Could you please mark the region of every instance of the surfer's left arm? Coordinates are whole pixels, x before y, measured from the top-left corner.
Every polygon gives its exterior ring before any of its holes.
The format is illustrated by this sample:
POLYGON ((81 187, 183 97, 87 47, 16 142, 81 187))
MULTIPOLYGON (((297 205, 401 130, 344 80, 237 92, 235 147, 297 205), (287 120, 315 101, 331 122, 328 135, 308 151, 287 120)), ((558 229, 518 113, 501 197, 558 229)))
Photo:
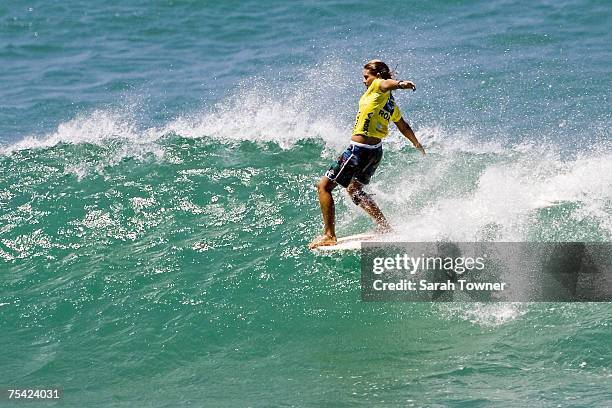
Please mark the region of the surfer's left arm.
POLYGON ((392 91, 398 89, 411 89, 416 92, 416 85, 412 81, 404 80, 385 79, 380 82, 379 87, 382 92, 392 91))
POLYGON ((395 123, 398 129, 405 137, 411 141, 415 148, 425 155, 425 150, 416 137, 416 136, 408 123, 404 119, 400 117, 400 119, 395 123))

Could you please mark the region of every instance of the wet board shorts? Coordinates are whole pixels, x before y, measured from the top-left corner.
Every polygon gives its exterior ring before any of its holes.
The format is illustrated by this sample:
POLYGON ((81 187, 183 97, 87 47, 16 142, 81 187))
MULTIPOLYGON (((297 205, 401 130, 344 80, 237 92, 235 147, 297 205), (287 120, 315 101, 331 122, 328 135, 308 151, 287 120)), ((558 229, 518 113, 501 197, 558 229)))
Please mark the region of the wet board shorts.
POLYGON ((383 156, 382 143, 372 146, 352 142, 348 149, 342 153, 325 174, 327 178, 346 188, 353 178, 363 184, 368 184, 372 176, 376 170, 383 156))

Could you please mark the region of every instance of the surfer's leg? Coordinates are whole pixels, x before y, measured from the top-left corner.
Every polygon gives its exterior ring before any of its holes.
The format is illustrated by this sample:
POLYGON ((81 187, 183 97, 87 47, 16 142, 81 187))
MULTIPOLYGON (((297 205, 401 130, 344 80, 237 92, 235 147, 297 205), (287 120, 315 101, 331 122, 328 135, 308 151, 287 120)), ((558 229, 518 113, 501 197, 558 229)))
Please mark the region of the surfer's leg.
POLYGON ((336 183, 330 180, 327 176, 323 176, 317 186, 319 196, 319 200, 323 218, 324 226, 324 234, 314 239, 309 246, 311 249, 319 246, 328 245, 332 245, 336 243, 335 222, 335 207, 332 192, 336 185, 336 183))
POLYGON ((336 185, 335 183, 325 176, 324 176, 317 185, 320 205, 323 217, 324 227, 324 234, 331 237, 335 237, 335 207, 332 192, 336 185))
POLYGON ((357 156, 354 152, 354 146, 350 146, 347 150, 346 149, 330 167, 317 185, 319 200, 324 222, 324 235, 317 238, 310 244, 310 248, 325 245, 333 245, 336 243, 335 222, 335 210, 332 192, 336 185, 340 185, 346 188, 349 184, 358 168, 358 161, 357 156))
POLYGON ((360 150, 360 168, 347 187, 347 191, 355 204, 364 209, 376 223, 378 232, 390 232, 392 228, 380 209, 374 201, 371 196, 363 191, 363 186, 369 184, 371 178, 375 172, 383 156, 382 146, 375 149, 360 150))
POLYGON ((392 228, 386 218, 371 196, 363 191, 363 184, 354 179, 346 189, 354 202, 368 213, 376 223, 380 232, 389 232, 392 228))

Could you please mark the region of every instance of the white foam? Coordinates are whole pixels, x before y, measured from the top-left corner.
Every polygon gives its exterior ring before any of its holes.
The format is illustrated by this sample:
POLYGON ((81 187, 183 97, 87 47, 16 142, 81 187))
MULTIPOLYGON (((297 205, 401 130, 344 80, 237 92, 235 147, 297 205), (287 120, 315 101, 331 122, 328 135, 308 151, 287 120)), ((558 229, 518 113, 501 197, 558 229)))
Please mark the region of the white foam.
POLYGON ((527 313, 529 309, 529 303, 482 303, 477 302, 473 303, 450 303, 442 304, 438 306, 442 316, 449 318, 458 318, 481 326, 490 327, 495 327, 503 325, 513 321, 527 313))
POLYGON ((391 205, 395 208, 387 214, 402 236, 411 241, 424 241, 440 239, 459 241, 471 241, 485 239, 512 241, 523 241, 537 211, 542 208, 568 203, 578 206, 578 210, 570 213, 577 222, 587 218, 596 219, 598 225, 612 237, 612 156, 609 152, 593 153, 571 160, 562 160, 558 152, 549 146, 524 150, 525 145, 486 157, 487 164, 475 170, 476 186, 458 189, 447 181, 455 170, 470 163, 461 161, 477 162, 483 159, 473 156, 466 158, 441 143, 437 147, 439 153, 420 158, 421 162, 413 163, 409 166, 397 166, 398 175, 387 172, 387 176, 376 180, 370 188, 376 193, 382 207, 391 205), (483 233, 492 225, 495 229, 493 237, 483 237, 483 233), (424 196, 426 203, 416 207, 414 203, 424 196))
POLYGON ((67 122, 59 124, 57 130, 51 134, 41 137, 29 136, 14 144, 8 146, 0 150, 0 154, 9 154, 15 151, 30 149, 35 149, 52 147, 61 143, 72 144, 90 143, 99 145, 110 139, 125 138, 138 139, 140 136, 126 119, 115 113, 101 110, 97 110, 87 115, 79 115, 73 119, 67 122))
MULTIPOLYGON (((459 152, 477 154, 508 154, 508 149, 504 147, 499 140, 481 140, 473 130, 466 129, 450 131, 439 125, 425 126, 418 129, 417 134, 418 139, 424 146, 440 150, 446 152, 459 152)), ((404 143, 402 135, 397 139, 404 143)))
MULTIPOLYGON (((469 130, 451 131, 441 125, 419 128, 416 133, 428 150, 428 156, 405 156, 408 163, 386 164, 388 171, 379 173, 368 188, 375 193, 382 207, 394 208, 388 215, 408 240, 451 239, 469 241, 483 239, 483 232, 490 227, 494 230, 489 239, 516 241, 523 240, 536 210, 570 201, 580 207, 570 215, 578 221, 593 218, 612 237, 612 159, 609 149, 597 149, 571 160, 562 159, 556 146, 528 143, 508 147, 497 141, 481 142, 482 137, 469 130), (456 170, 466 170, 477 173, 472 185, 452 186, 448 181, 456 170)), ((267 84, 263 81, 243 84, 234 94, 229 95, 216 105, 173 120, 159 128, 139 128, 131 114, 99 110, 59 125, 56 131, 44 137, 29 137, 0 151, 5 154, 24 149, 47 148, 61 143, 106 145, 111 141, 122 140, 100 164, 67 163, 66 170, 81 179, 92 169, 116 163, 126 157, 153 155, 158 159, 164 159, 164 147, 158 140, 168 134, 194 138, 208 138, 220 143, 233 143, 239 141, 274 142, 286 150, 303 140, 312 139, 324 142, 323 154, 331 157, 346 147, 357 106, 348 106, 343 102, 352 99, 343 93, 355 91, 354 81, 338 82, 344 70, 341 65, 333 63, 321 69, 305 72, 302 79, 285 88, 280 84, 267 84)), ((395 130, 384 143, 388 151, 403 152, 408 144, 395 130)))
POLYGON ((328 148, 337 149, 347 146, 357 103, 346 104, 349 99, 338 96, 347 91, 349 84, 336 81, 343 74, 340 63, 330 63, 325 66, 303 72, 301 77, 294 83, 282 80, 272 83, 256 80, 244 83, 232 94, 227 95, 221 102, 212 107, 179 118, 166 125, 163 129, 163 133, 175 133, 184 137, 199 138, 211 138, 220 142, 252 141, 259 142, 273 142, 285 149, 293 147, 298 141, 310 139, 322 140, 328 148))
POLYGON ((306 113, 285 103, 269 102, 255 110, 255 107, 261 103, 256 95, 248 95, 240 111, 222 108, 212 113, 180 118, 168 124, 164 129, 163 133, 175 133, 183 137, 198 138, 211 138, 220 142, 237 141, 273 142, 285 149, 290 149, 299 141, 309 139, 322 139, 336 147, 340 147, 348 143, 348 138, 342 139, 342 135, 346 136, 347 132, 324 119, 317 118, 313 119, 306 113))
POLYGON ((60 124, 55 132, 42 137, 29 136, 16 143, 0 149, 0 154, 7 155, 21 150, 44 149, 51 148, 60 144, 93 144, 98 146, 107 147, 99 160, 89 161, 65 162, 64 173, 75 175, 79 181, 93 171, 101 174, 105 166, 113 166, 119 163, 125 158, 129 157, 143 159, 152 155, 158 161, 164 157, 165 151, 163 147, 156 142, 163 135, 159 130, 152 128, 142 131, 137 130, 129 113, 120 114, 110 111, 97 110, 89 114, 82 114, 67 122, 60 124))

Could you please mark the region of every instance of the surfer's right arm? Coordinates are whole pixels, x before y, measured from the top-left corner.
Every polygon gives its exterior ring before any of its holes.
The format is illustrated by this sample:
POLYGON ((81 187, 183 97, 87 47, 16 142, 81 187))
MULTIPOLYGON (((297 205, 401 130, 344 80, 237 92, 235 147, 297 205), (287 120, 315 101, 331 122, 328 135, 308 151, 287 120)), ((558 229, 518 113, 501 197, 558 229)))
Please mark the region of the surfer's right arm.
POLYGON ((416 136, 408 123, 401 117, 398 121, 394 122, 401 133, 408 139, 413 143, 414 147, 418 150, 423 154, 426 154, 424 149, 416 137, 416 136))

